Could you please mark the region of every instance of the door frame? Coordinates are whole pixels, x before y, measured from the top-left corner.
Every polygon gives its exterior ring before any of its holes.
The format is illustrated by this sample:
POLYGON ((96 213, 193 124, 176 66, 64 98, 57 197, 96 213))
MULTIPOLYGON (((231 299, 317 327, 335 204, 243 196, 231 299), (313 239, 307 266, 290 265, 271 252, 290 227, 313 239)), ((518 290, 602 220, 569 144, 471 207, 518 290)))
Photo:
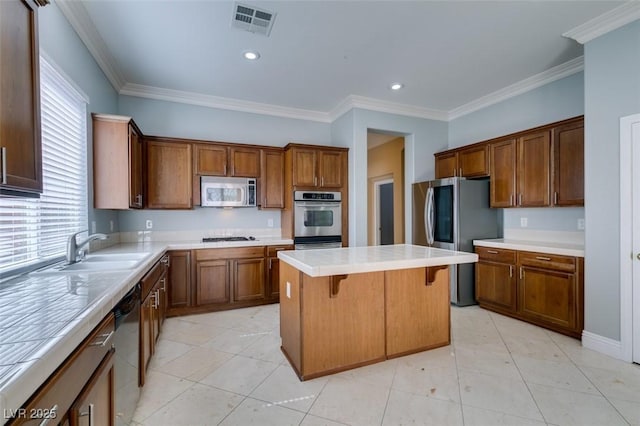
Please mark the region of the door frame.
MULTIPOLYGON (((633 124, 640 126, 640 113, 620 118, 620 125, 620 312, 621 316, 620 323, 621 330, 620 337, 620 346, 622 359, 633 363, 634 351, 640 352, 640 343, 633 340, 634 318, 633 306, 635 297, 636 306, 640 306, 640 277, 636 277, 636 283, 633 279, 634 259, 633 233, 623 231, 633 228, 633 189, 632 185, 634 172, 633 167, 633 124)), ((638 318, 636 326, 640 328, 640 313, 636 312, 634 317, 638 318)), ((640 134, 636 134, 638 146, 640 149, 640 134)), ((636 358, 640 360, 640 353, 634 353, 636 358)), ((640 151, 636 149, 636 154, 640 159, 640 151)), ((640 200, 636 200, 636 206, 640 200)))
MULTIPOLYGON (((373 189, 374 201, 373 216, 375 229, 374 230, 374 245, 380 245, 380 218, 379 214, 380 204, 380 187, 381 185, 390 183, 394 184, 394 198, 395 196, 395 183, 392 175, 384 175, 373 179, 373 189)), ((395 232, 394 234, 394 240, 395 238, 395 232)))

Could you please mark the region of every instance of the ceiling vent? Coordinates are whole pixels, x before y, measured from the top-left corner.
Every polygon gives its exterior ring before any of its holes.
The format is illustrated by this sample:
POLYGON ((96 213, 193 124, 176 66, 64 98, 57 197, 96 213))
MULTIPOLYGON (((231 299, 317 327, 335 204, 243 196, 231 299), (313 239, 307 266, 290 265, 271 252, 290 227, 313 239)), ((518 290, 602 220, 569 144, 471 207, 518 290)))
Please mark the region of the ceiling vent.
POLYGON ((234 14, 232 20, 232 26, 241 29, 254 33, 261 34, 269 36, 276 14, 273 12, 239 3, 234 3, 234 14))

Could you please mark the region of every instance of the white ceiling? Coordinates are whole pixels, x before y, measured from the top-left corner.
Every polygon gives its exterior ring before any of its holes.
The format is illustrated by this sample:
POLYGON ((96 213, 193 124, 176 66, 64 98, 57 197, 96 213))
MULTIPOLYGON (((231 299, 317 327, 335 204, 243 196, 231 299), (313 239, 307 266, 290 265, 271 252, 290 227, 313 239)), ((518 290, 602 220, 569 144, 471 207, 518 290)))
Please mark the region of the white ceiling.
POLYGON ((562 34, 622 4, 615 1, 315 1, 240 1, 277 13, 270 37, 258 35, 230 27, 234 2, 176 0, 150 1, 133 0, 65 2, 59 4, 72 23, 120 93, 173 97, 210 99, 246 106, 252 102, 265 109, 326 114, 337 109, 348 98, 413 108, 446 119, 447 114, 504 88, 563 67, 571 73, 581 69, 582 45, 562 34), (242 52, 249 49, 259 50, 262 58, 250 63, 242 57, 242 52), (402 82, 406 87, 399 92, 390 91, 389 84, 394 81, 402 82))

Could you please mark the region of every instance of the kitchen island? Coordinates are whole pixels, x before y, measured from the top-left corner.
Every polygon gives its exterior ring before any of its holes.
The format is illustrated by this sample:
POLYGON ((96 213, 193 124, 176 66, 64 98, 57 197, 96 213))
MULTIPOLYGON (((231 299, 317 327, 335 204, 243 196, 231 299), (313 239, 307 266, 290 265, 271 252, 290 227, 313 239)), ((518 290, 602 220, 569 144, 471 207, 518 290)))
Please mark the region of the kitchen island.
POLYGON ((449 265, 477 262, 477 254, 411 245, 380 246, 290 251, 280 251, 277 257, 281 260, 280 281, 280 331, 283 352, 301 380, 309 379, 397 357, 450 344, 450 314, 449 265))

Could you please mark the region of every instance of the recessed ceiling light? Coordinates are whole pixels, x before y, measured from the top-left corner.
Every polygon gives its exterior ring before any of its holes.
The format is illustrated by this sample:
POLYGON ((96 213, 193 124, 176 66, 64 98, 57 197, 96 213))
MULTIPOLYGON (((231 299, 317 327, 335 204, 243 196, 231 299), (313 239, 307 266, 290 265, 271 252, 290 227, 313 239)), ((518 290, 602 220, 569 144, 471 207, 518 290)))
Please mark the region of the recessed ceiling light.
POLYGON ((248 60, 256 60, 260 58, 260 54, 256 51, 245 51, 243 54, 244 58, 248 60))
POLYGON ((390 86, 391 89, 396 91, 401 89, 405 86, 401 83, 392 83, 390 86))

